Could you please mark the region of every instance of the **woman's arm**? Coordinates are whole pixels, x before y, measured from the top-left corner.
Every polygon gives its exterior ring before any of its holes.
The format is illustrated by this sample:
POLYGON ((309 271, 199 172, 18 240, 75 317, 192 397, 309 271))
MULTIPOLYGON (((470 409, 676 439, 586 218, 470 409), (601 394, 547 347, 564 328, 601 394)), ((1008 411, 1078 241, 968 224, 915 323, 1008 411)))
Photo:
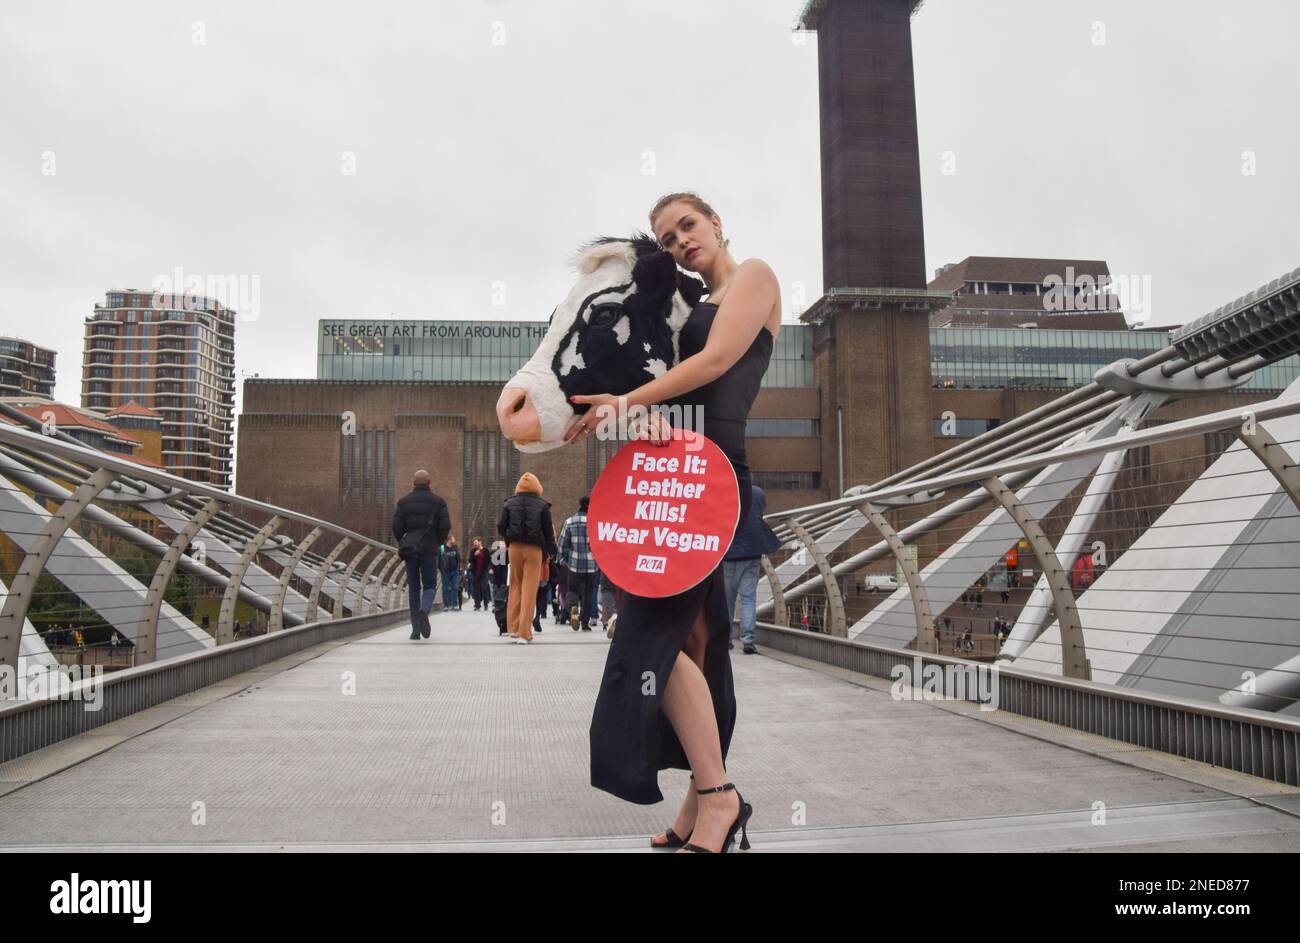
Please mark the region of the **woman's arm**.
MULTIPOLYGON (((749 259, 739 266, 716 315, 704 349, 680 362, 664 373, 627 394, 626 405, 652 406, 705 385, 720 376, 739 360, 765 325, 773 304, 779 298, 779 285, 772 269, 762 259, 749 259)), ((619 398, 606 394, 571 397, 574 403, 615 404, 619 398)))

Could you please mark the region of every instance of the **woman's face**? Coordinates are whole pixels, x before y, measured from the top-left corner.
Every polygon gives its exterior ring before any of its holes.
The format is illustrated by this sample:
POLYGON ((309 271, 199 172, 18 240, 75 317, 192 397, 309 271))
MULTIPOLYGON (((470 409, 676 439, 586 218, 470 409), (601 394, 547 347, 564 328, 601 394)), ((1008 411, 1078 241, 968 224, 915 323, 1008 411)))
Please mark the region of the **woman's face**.
POLYGON ((687 202, 677 201, 664 206, 654 221, 655 235, 661 246, 671 254, 678 265, 687 271, 699 271, 706 268, 713 255, 723 247, 718 245, 714 225, 710 219, 687 202))

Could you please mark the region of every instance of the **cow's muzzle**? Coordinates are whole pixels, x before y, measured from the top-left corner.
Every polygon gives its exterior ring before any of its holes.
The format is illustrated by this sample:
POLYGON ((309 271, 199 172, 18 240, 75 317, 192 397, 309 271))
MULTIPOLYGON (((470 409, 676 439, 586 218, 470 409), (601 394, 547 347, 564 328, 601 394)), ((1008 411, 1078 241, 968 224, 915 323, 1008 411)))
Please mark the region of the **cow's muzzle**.
POLYGON ((541 420, 527 390, 521 388, 507 387, 502 392, 496 406, 496 413, 501 432, 516 445, 539 441, 541 437, 541 420))

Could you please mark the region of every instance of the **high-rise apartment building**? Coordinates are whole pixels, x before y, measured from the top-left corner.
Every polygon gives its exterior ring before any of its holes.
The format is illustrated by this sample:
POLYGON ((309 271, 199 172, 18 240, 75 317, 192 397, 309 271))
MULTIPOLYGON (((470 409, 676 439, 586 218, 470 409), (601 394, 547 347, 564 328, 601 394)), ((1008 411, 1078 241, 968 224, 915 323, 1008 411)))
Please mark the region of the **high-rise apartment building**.
POLYGON ((44 348, 22 339, 10 337, 0 337, 0 397, 33 395, 52 400, 55 381, 55 351, 44 348))
POLYGON ((108 291, 104 305, 96 304, 93 314, 86 319, 82 393, 82 406, 104 413, 133 401, 162 415, 162 459, 166 471, 187 479, 230 489, 233 470, 234 341, 235 313, 211 298, 128 289, 108 291))

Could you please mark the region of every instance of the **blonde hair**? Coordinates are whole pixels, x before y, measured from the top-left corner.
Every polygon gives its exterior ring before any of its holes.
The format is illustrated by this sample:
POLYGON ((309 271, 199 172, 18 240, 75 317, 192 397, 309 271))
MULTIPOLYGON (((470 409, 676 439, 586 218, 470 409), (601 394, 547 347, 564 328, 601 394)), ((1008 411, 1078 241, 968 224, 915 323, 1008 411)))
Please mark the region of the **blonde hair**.
MULTIPOLYGON (((650 212, 649 217, 652 235, 654 231, 655 219, 666 206, 674 202, 681 201, 686 202, 708 218, 719 215, 704 199, 694 192, 685 191, 667 194, 659 199, 650 212)), ((725 237, 722 241, 724 248, 729 246, 731 240, 725 237)))

